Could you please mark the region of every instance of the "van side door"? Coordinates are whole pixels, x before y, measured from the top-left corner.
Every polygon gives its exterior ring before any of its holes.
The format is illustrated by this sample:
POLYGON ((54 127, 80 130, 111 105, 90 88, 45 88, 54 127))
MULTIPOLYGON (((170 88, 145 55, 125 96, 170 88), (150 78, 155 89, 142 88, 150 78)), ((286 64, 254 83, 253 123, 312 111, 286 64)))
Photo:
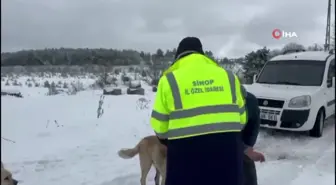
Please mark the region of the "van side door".
POLYGON ((332 59, 330 62, 328 70, 327 79, 327 87, 326 91, 327 97, 327 102, 326 117, 328 117, 334 114, 335 112, 335 86, 332 86, 332 78, 335 77, 335 59, 332 59))

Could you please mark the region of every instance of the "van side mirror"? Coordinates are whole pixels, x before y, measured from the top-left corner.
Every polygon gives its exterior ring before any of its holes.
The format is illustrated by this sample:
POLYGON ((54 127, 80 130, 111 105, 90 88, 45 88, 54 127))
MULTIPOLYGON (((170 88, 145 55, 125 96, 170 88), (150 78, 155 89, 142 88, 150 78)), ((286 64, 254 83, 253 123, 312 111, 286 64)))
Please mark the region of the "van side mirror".
POLYGON ((256 83, 257 77, 256 73, 254 76, 253 74, 253 83, 256 83))
POLYGON ((335 77, 333 77, 330 79, 331 78, 327 79, 327 86, 328 88, 333 87, 335 87, 335 77))

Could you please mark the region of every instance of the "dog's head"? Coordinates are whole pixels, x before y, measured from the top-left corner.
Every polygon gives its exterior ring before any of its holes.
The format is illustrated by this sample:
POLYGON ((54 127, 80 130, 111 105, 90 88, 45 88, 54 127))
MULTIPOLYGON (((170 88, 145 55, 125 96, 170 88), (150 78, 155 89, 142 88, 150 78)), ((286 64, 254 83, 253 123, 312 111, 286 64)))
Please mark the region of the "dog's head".
POLYGON ((18 183, 18 181, 12 178, 12 174, 7 170, 4 168, 2 162, 1 164, 1 185, 17 185, 18 183))

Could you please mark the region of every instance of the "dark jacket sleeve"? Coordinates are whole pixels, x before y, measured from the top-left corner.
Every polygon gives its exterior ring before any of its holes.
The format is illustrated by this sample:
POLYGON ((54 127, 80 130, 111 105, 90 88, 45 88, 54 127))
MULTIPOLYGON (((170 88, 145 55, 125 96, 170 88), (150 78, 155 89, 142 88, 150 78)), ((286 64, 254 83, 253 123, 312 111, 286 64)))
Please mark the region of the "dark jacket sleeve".
POLYGON ((260 123, 260 110, 258 105, 258 101, 256 97, 252 94, 248 92, 247 91, 246 102, 246 107, 248 118, 247 123, 243 130, 242 131, 242 139, 245 145, 253 147, 255 144, 259 133, 260 123))

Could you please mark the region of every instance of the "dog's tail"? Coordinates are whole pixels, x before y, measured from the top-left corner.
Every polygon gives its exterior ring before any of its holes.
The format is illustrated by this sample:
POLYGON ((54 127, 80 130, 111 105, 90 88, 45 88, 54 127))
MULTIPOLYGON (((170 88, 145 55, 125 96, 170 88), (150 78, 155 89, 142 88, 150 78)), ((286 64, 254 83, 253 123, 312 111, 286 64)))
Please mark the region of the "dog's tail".
POLYGON ((134 148, 122 149, 121 148, 118 152, 119 157, 123 158, 124 159, 128 159, 132 158, 139 153, 139 144, 141 143, 137 144, 134 148))

